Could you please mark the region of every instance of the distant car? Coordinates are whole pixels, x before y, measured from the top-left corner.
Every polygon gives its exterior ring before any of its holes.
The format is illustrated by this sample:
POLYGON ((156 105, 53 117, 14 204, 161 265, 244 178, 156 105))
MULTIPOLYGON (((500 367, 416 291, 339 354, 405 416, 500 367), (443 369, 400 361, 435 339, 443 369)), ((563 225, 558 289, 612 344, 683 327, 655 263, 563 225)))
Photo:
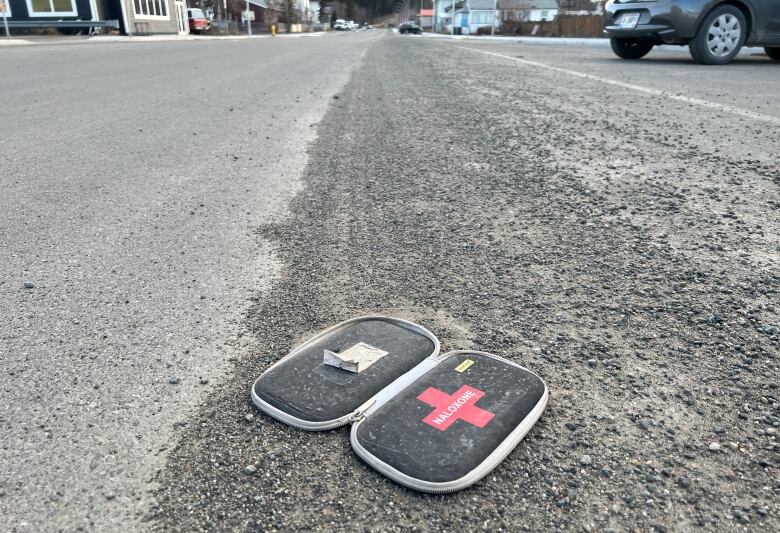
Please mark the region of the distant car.
POLYGON ((701 64, 720 65, 730 62, 739 52, 743 45, 763 46, 768 56, 775 60, 780 60, 780 0, 731 0, 727 2, 720 0, 608 0, 604 14, 604 32, 610 37, 612 49, 619 57, 627 59, 638 59, 650 52, 655 45, 666 44, 688 45, 692 57, 701 64))
POLYGON ((347 31, 351 29, 349 25, 345 20, 341 19, 337 19, 333 27, 333 30, 340 31, 347 31))
POLYGON ((187 12, 189 28, 190 32, 201 33, 208 31, 210 28, 210 24, 203 11, 198 8, 188 8, 187 12))
POLYGON ((423 32, 421 28, 413 21, 402 22, 399 28, 399 34, 405 34, 409 33, 412 34, 422 34, 423 32))

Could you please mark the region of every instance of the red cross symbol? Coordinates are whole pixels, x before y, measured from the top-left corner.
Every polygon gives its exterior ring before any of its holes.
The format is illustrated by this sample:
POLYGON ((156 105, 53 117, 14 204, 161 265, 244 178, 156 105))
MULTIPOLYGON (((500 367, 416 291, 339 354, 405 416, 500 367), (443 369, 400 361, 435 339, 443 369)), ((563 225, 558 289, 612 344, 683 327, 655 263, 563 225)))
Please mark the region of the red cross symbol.
POLYGON ((430 387, 420 394, 417 399, 435 408, 426 418, 422 421, 442 431, 447 430, 456 420, 461 419, 479 428, 483 428, 496 414, 478 407, 474 404, 484 396, 485 392, 465 384, 453 394, 449 395, 436 388, 430 387))

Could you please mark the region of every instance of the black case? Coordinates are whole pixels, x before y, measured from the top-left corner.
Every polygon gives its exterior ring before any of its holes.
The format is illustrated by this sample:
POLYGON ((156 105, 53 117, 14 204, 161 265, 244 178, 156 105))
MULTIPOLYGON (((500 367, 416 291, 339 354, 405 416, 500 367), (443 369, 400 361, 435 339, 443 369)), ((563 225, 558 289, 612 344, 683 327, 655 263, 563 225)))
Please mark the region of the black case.
POLYGON ((542 379, 519 365, 495 355, 477 351, 455 351, 440 356, 438 338, 421 326, 401 319, 379 316, 370 316, 349 320, 324 331, 297 348, 261 375, 252 386, 252 400, 257 407, 282 422, 305 430, 325 430, 352 423, 351 442, 354 450, 365 462, 388 477, 410 488, 427 492, 451 492, 470 486, 495 468, 517 445, 540 417, 547 403, 548 391, 542 379), (323 364, 323 350, 341 352, 360 342, 379 348, 388 353, 359 374, 323 364))

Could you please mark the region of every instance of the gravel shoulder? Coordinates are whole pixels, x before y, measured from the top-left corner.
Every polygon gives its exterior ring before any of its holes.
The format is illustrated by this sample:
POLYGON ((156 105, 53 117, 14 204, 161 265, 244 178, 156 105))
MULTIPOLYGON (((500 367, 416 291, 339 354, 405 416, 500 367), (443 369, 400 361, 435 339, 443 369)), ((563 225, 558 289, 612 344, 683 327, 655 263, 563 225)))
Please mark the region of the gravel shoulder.
MULTIPOLYGON (((246 325, 257 351, 237 358, 233 373, 181 428, 179 441, 161 474, 151 526, 160 530, 578 530, 779 530, 778 465, 780 310, 780 173, 776 157, 777 126, 635 93, 462 50, 461 43, 386 36, 369 44, 365 59, 320 123, 303 178, 304 187, 292 202, 288 218, 261 226, 256 238, 271 240, 283 267, 277 280, 251 309, 246 325), (256 376, 309 335, 340 320, 375 311, 418 321, 439 335, 443 349, 476 348, 501 354, 542 375, 552 392, 546 413, 520 446, 491 474, 470 490, 443 496, 422 495, 399 487, 361 463, 349 448, 348 429, 306 434, 261 415, 249 402, 249 389, 256 376)), ((709 82, 689 75, 692 91, 709 82)))

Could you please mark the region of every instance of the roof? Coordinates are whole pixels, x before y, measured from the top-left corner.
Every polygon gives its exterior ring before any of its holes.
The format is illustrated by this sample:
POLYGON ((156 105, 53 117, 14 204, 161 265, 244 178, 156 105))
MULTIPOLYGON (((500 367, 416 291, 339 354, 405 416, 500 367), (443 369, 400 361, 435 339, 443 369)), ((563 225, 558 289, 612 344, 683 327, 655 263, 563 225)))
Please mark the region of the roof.
POLYGON ((514 10, 523 11, 537 9, 559 9, 559 2, 556 0, 498 0, 499 9, 508 10, 514 10))
POLYGON ((467 4, 470 10, 494 10, 494 0, 468 0, 467 4))
MULTIPOLYGON (((455 4, 455 8, 456 12, 465 6, 465 2, 462 0, 456 0, 455 4)), ((452 3, 444 5, 444 11, 447 12, 451 11, 452 7, 452 3)))

